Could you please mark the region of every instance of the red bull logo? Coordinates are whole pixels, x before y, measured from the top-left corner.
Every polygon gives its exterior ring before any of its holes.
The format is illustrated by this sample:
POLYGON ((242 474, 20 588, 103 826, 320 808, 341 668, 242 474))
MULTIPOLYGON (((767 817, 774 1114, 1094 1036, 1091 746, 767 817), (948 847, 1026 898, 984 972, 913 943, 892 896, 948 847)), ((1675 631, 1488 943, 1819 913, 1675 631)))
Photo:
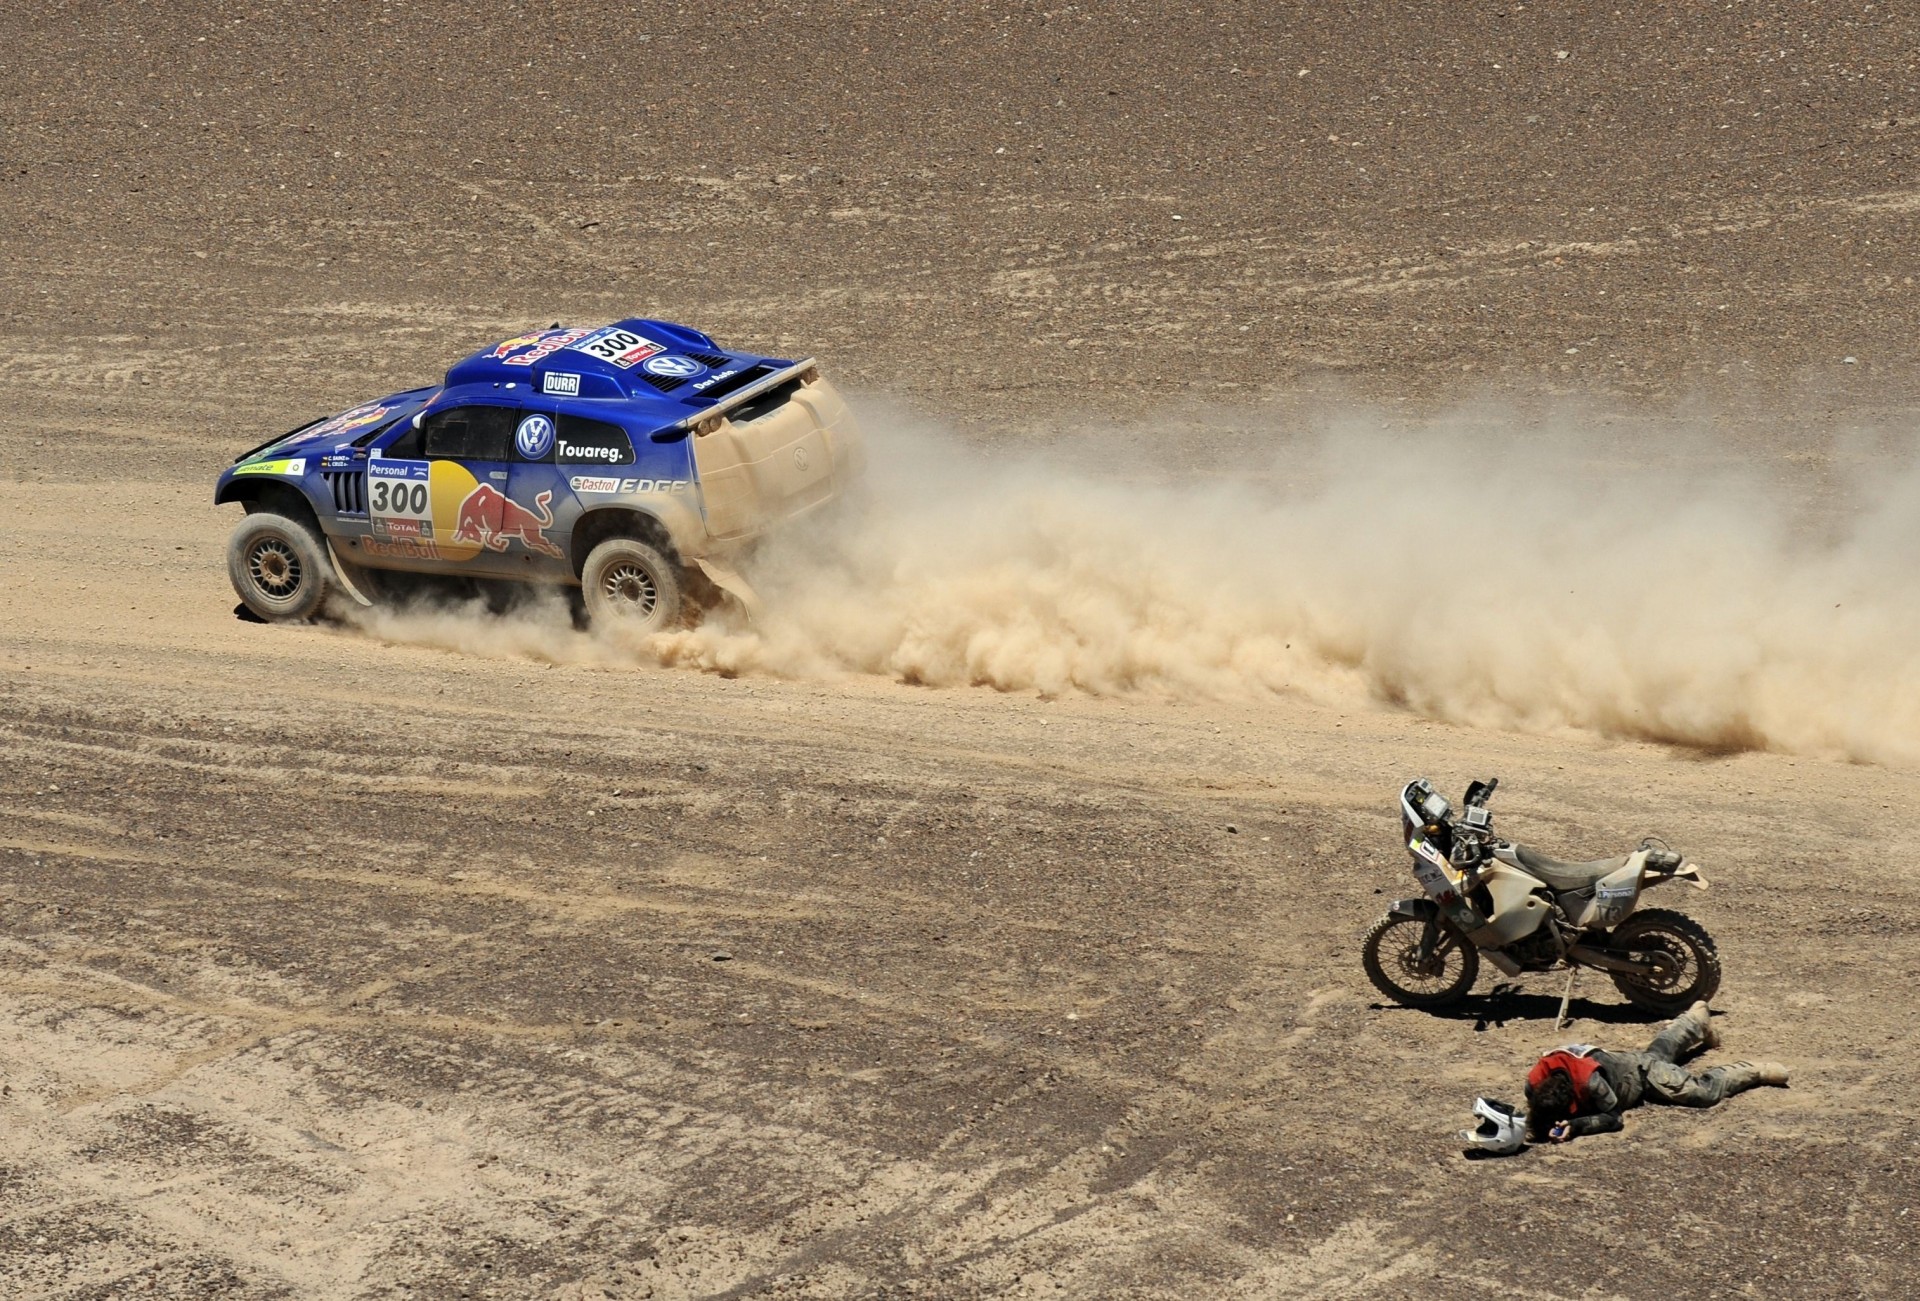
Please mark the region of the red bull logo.
POLYGON ((550 331, 540 331, 510 338, 496 345, 490 354, 493 359, 504 359, 520 349, 531 347, 538 344, 550 331))
POLYGON ((544 359, 556 351, 585 337, 591 331, 579 328, 557 330, 546 330, 514 337, 501 342, 491 352, 491 358, 504 360, 506 364, 516 366, 530 366, 544 359))
POLYGON ((463 499, 458 509, 452 536, 452 542, 482 547, 495 551, 505 551, 511 542, 518 541, 528 548, 556 559, 563 558, 560 549, 544 537, 544 530, 552 525, 553 518, 548 508, 553 494, 545 490, 536 497, 533 510, 515 501, 489 484, 481 484, 463 499))

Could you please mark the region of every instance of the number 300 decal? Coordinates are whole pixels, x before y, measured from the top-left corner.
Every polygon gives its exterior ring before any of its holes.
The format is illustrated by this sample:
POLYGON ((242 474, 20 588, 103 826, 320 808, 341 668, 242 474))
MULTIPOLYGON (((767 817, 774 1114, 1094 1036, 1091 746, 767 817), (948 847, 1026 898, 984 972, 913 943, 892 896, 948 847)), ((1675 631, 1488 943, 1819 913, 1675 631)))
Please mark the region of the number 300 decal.
POLYGON ((427 483, 418 481, 410 482, 398 482, 386 480, 375 480, 371 486, 371 507, 374 514, 399 514, 421 516, 426 513, 429 495, 427 483))

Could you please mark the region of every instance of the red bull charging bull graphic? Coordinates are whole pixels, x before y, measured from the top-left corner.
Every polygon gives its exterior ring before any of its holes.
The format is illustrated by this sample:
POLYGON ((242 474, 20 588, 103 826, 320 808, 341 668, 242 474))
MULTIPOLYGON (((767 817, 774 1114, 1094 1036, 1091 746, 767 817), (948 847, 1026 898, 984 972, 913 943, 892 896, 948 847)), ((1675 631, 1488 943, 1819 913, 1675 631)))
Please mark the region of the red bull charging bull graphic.
POLYGON ((557 559, 562 558, 562 551, 545 537, 544 530, 552 526, 554 519, 548 508, 553 495, 550 490, 539 493, 531 510, 487 484, 480 484, 459 505, 452 533, 452 542, 476 546, 498 552, 505 551, 512 542, 518 541, 530 549, 557 559))

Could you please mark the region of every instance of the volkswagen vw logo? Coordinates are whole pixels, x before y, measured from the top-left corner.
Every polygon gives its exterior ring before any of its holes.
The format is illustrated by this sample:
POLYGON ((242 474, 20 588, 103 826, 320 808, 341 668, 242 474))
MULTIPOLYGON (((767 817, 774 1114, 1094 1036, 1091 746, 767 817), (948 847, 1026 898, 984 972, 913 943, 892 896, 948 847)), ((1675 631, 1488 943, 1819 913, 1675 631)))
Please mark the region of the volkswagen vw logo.
POLYGON ((548 454, 554 444, 555 428, 552 420, 543 415, 529 415, 517 425, 515 437, 516 446, 522 457, 529 461, 541 460, 548 454))
POLYGON ((699 375, 707 371, 705 366, 689 357, 678 355, 664 355, 648 359, 642 366, 648 373, 658 376, 684 379, 699 375))

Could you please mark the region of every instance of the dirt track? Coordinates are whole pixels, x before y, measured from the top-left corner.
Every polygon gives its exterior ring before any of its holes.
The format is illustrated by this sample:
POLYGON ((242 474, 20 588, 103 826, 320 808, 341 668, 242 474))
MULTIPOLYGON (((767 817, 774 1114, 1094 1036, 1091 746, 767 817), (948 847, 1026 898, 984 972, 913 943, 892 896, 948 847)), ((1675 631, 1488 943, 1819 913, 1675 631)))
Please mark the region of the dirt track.
MULTIPOLYGON (((456 49, 446 15, 205 7, 192 23, 81 5, 20 20, 5 90, 0 450, 0 1284, 7 1296, 1074 1297, 1904 1295, 1920 1198, 1910 1020, 1920 898, 1902 835, 1920 775, 1859 764, 1442 725, 1383 705, 1066 698, 493 658, 234 620, 211 477, 236 451, 303 418, 429 375, 456 350, 532 323, 649 310, 737 339, 818 352, 839 375, 1001 444, 1152 414, 1173 459, 1215 460, 1230 414, 1349 390, 1383 399, 1553 395, 1663 416, 1694 400, 1766 463, 1812 460, 1856 422, 1911 428, 1913 165, 1915 31, 1866 12, 1807 30, 1796 6, 1577 23, 1465 6, 1252 24, 1235 10, 979 11, 922 24, 877 9, 628 18, 502 6, 456 49), (1658 830, 1700 859, 1717 888, 1679 900, 1721 941, 1728 1054, 1782 1057, 1796 1081, 1704 1114, 1635 1112, 1625 1133, 1500 1163, 1466 1163, 1448 1137, 1477 1091, 1507 1095, 1551 1032, 1559 982, 1534 979, 1443 1019, 1382 1006, 1358 969, 1358 937, 1408 879, 1391 800, 1406 775, 1501 775, 1504 827, 1547 848, 1598 855, 1658 830)), ((1651 1033, 1593 974, 1582 976, 1572 1035, 1610 1043, 1651 1033)))

